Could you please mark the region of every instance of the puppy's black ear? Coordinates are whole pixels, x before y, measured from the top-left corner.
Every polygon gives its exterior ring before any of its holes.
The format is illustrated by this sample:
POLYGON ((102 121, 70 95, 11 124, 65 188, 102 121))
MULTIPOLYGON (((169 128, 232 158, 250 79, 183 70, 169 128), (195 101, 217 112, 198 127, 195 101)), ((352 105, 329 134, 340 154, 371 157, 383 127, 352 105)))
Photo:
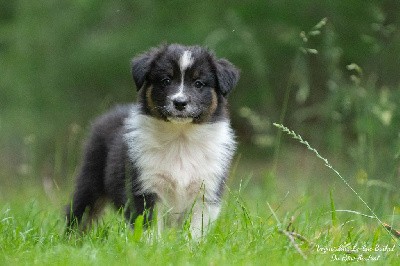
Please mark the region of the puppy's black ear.
POLYGON ((224 59, 218 59, 216 65, 216 71, 218 82, 219 89, 222 95, 225 96, 234 88, 237 83, 239 79, 239 71, 233 64, 228 61, 224 59))
POLYGON ((133 79, 137 88, 137 91, 141 89, 146 79, 146 78, 151 66, 151 64, 160 50, 161 49, 155 48, 148 52, 138 56, 134 58, 133 59, 131 63, 131 71, 133 79))

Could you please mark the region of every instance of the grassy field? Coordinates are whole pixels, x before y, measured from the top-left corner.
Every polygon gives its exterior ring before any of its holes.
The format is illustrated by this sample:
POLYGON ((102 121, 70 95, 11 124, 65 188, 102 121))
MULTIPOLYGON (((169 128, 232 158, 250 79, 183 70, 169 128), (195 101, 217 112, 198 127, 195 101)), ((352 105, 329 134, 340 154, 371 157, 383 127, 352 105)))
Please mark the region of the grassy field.
POLYGON ((109 208, 98 224, 85 234, 64 235, 63 205, 68 201, 70 189, 66 187, 35 184, 26 181, 13 190, 1 189, 2 199, 6 201, 0 208, 0 265, 261 265, 344 264, 348 262, 367 262, 380 265, 397 264, 400 251, 396 232, 390 233, 376 218, 394 227, 399 224, 397 211, 384 201, 378 207, 372 206, 375 217, 360 200, 359 196, 371 202, 388 194, 386 190, 377 188, 366 190, 357 185, 353 188, 360 191, 358 196, 314 154, 306 148, 300 147, 295 150, 282 150, 274 173, 272 163, 254 160, 248 155, 239 155, 233 168, 221 215, 211 232, 200 241, 188 240, 188 230, 181 228, 168 230, 160 237, 155 234, 155 228, 131 230, 125 223, 121 215, 109 208))

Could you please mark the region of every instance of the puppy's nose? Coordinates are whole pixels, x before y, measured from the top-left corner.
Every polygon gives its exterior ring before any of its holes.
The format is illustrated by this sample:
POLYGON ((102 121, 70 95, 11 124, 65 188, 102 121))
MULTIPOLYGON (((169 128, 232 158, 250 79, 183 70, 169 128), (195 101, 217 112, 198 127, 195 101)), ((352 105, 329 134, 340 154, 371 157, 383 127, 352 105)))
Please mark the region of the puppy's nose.
POLYGON ((185 109, 189 101, 189 98, 185 96, 180 96, 178 97, 174 99, 173 98, 173 103, 176 110, 181 111, 185 109))

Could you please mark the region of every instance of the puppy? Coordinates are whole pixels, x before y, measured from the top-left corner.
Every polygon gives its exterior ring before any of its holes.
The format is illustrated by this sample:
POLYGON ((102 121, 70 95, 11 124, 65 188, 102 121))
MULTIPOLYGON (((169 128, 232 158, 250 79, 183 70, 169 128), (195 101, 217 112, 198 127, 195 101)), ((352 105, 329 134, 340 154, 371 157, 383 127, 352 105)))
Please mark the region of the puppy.
POLYGON ((97 216, 107 201, 111 201, 117 209, 123 209, 127 221, 133 225, 137 215, 145 215, 147 222, 152 219, 154 209, 157 208, 157 221, 159 234, 165 226, 178 226, 189 220, 191 236, 195 238, 202 236, 219 214, 221 206, 221 198, 233 154, 236 146, 234 134, 231 128, 227 108, 227 96, 236 84, 240 73, 231 63, 224 59, 217 59, 213 53, 199 46, 185 46, 173 44, 154 48, 132 60, 132 76, 138 90, 138 104, 119 106, 100 117, 93 124, 91 134, 86 144, 82 166, 76 180, 76 185, 71 205, 66 210, 67 225, 70 229, 78 224, 84 227, 97 216))

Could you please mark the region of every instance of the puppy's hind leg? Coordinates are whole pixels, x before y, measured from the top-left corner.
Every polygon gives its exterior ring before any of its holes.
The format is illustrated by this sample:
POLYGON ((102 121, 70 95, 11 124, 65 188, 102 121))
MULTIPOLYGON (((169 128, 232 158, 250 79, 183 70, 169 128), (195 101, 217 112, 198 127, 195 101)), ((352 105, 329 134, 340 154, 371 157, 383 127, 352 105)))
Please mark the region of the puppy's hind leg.
POLYGON ((75 190, 71 204, 67 207, 66 211, 67 229, 68 231, 79 225, 83 230, 91 222, 102 209, 104 205, 105 194, 104 189, 104 184, 103 180, 104 176, 104 168, 106 157, 106 148, 100 144, 100 142, 94 136, 87 144, 85 152, 84 159, 79 175, 77 176, 75 190), (86 211, 88 215, 84 217, 86 211))

